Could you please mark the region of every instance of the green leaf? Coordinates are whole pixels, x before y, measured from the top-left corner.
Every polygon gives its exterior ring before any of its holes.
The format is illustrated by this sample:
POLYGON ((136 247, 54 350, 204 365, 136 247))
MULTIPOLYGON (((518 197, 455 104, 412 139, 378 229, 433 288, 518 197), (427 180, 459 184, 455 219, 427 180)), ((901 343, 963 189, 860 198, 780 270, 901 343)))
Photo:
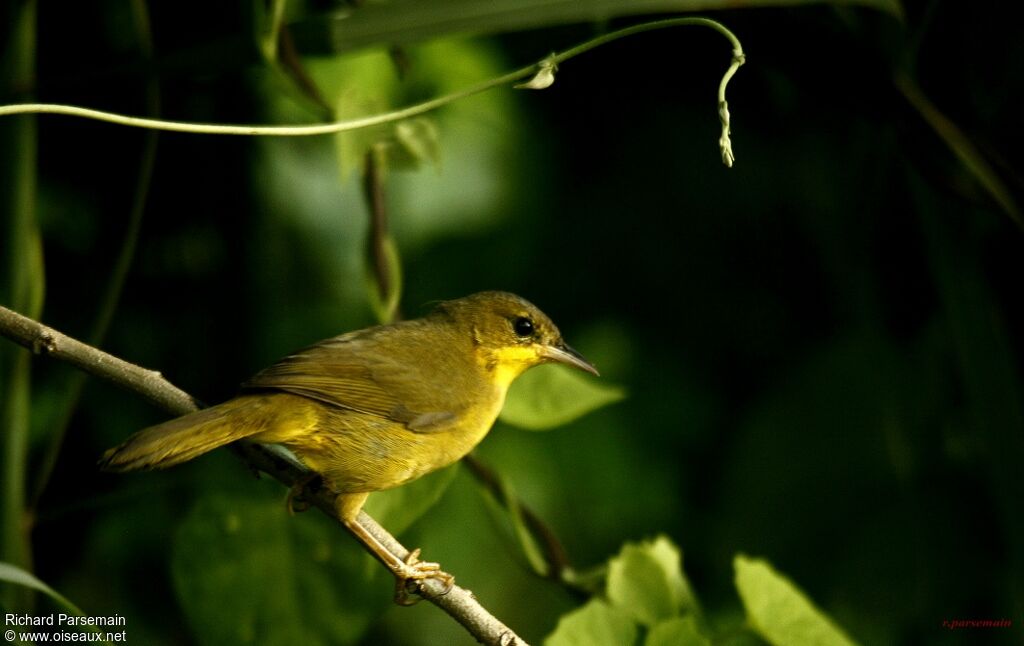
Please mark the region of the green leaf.
MULTIPOLYGON (((419 138, 436 172, 396 173, 388 182, 391 211, 403 217, 393 219, 392 226, 406 253, 439 236, 470 236, 485 231, 501 218, 517 213, 521 202, 525 199, 516 188, 538 173, 536 165, 528 165, 521 156, 523 137, 534 131, 522 111, 518 99, 510 92, 494 91, 468 97, 429 114, 430 124, 437 129, 439 144, 430 142, 432 134, 424 131, 419 138)), ((404 49, 409 65, 403 80, 401 105, 442 96, 495 77, 506 71, 507 63, 502 51, 487 42, 440 40, 404 49)), ((396 123, 394 134, 396 140, 407 139, 396 123)))
MULTIPOLYGON (((520 154, 523 132, 528 125, 513 92, 488 92, 458 101, 428 115, 443 140, 434 166, 440 172, 393 172, 386 176, 389 228, 405 254, 411 254, 442 237, 475 235, 493 228, 496 223, 521 211, 522 203, 531 199, 516 188, 543 171, 520 154)), ((408 132, 400 135, 397 123, 320 138, 260 138, 253 171, 262 206, 273 225, 300 226, 303 234, 315 236, 307 260, 337 273, 326 280, 339 285, 344 304, 363 297, 361 281, 352 286, 353 262, 360 262, 367 206, 356 179, 364 166, 367 151, 379 144, 392 166, 402 137, 409 141, 408 132), (340 211, 353 217, 330 217, 340 211)), ((324 102, 331 105, 331 118, 366 116, 449 93, 500 75, 507 65, 500 50, 491 43, 440 41, 401 50, 408 65, 400 79, 393 60, 385 50, 327 57, 303 57, 301 65, 324 102)), ((277 75, 263 73, 259 79, 265 121, 277 123, 308 122, 312 116, 290 94, 282 93, 277 75)), ((424 131, 421 149, 432 155, 428 134, 424 131)), ((282 241, 274 237, 267 243, 274 250, 282 248, 282 241)))
POLYGON ((0 581, 17 585, 43 593, 55 602, 57 606, 73 614, 85 617, 85 613, 74 604, 31 573, 10 563, 0 561, 0 581))
POLYGON ((177 596, 198 642, 206 644, 340 644, 356 642, 368 626, 369 618, 387 606, 392 588, 386 580, 386 572, 368 557, 339 526, 320 514, 287 515, 280 494, 262 496, 249 492, 231 495, 217 491, 199 499, 180 527, 174 539, 171 569, 177 596))
POLYGON ((539 576, 546 577, 550 575, 550 566, 543 550, 538 543, 534 534, 527 525, 518 501, 519 499, 507 478, 502 478, 502 484, 505 498, 508 502, 510 517, 517 542, 531 567, 539 576))
POLYGON ((398 145, 388 153, 392 164, 417 169, 424 165, 439 165, 441 156, 439 130, 434 120, 428 117, 418 117, 397 122, 394 127, 394 136, 398 145))
POLYGON ((387 294, 382 294, 375 269, 371 251, 369 248, 366 259, 366 270, 367 290, 370 304, 378 321, 383 324, 393 322, 400 303, 403 285, 403 276, 401 259, 398 247, 391 235, 385 233, 383 240, 383 249, 384 261, 390 281, 387 294))
MULTIPOLYGON (((510 480, 499 472, 495 471, 491 473, 496 482, 497 491, 492 490, 488 485, 481 484, 480 490, 486 500, 488 509, 493 515, 496 522, 509 530, 511 539, 517 544, 531 569, 542 578, 550 576, 550 566, 543 550, 527 523, 522 511, 518 496, 510 480)), ((479 477, 476 482, 482 482, 479 477)))
POLYGON ((518 378, 511 387, 499 418, 506 423, 528 430, 548 430, 568 423, 594 410, 621 400, 626 396, 622 387, 605 384, 565 366, 550 364, 531 369, 518 378))
POLYGON ((635 623, 622 611, 609 605, 600 599, 593 599, 583 606, 561 617, 554 632, 544 640, 544 646, 628 646, 637 642, 638 629, 635 623))
POLYGON ((268 3, 263 0, 256 0, 252 3, 255 16, 254 22, 256 41, 264 60, 269 63, 275 62, 278 57, 278 41, 286 4, 286 0, 272 0, 268 3))
MULTIPOLYGON (((401 101, 400 83, 394 62, 385 50, 375 50, 356 55, 305 59, 305 69, 320 92, 334 109, 334 118, 338 120, 354 119, 389 111, 401 101)), ((337 133, 335 137, 341 181, 343 185, 352 172, 363 167, 365 155, 374 145, 391 140, 394 124, 383 124, 375 126, 337 133)))
POLYGON ((848 646, 855 643, 805 596, 793 583, 778 573, 764 560, 737 555, 734 560, 736 584, 750 624, 758 634, 771 644, 781 646, 796 644, 815 646, 848 646))
POLYGON ((397 535, 404 531, 432 507, 441 497, 451 483, 457 471, 457 465, 453 465, 396 488, 384 491, 374 492, 368 499, 364 507, 368 514, 393 534, 397 535))
POLYGON ((539 68, 535 75, 526 82, 519 83, 513 86, 516 89, 545 89, 551 86, 555 81, 555 73, 558 67, 551 59, 547 59, 539 64, 539 68))
POLYGON ((676 616, 685 609, 696 610, 697 606, 682 572, 680 551, 665 537, 660 536, 654 540, 642 543, 626 543, 618 555, 610 561, 607 584, 607 595, 612 604, 626 612, 637 621, 647 626, 652 626, 662 621, 676 616))
POLYGON ((651 628, 645 639, 644 646, 711 646, 711 641, 698 631, 695 616, 690 616, 673 618, 659 623, 651 628))

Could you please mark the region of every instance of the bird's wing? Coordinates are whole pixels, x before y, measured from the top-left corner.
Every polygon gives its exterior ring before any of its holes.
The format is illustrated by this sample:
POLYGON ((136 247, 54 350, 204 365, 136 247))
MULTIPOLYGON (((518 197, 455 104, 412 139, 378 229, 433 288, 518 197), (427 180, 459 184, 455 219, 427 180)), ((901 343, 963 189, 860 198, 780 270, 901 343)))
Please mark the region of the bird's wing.
POLYGON ((400 423, 417 432, 436 432, 446 430, 467 410, 470 401, 466 393, 452 392, 443 386, 448 366, 431 358, 436 354, 437 348, 418 347, 415 337, 410 341, 402 329, 378 328, 328 339, 289 356, 259 373, 242 385, 243 390, 278 390, 307 397, 334 406, 377 416, 400 423))

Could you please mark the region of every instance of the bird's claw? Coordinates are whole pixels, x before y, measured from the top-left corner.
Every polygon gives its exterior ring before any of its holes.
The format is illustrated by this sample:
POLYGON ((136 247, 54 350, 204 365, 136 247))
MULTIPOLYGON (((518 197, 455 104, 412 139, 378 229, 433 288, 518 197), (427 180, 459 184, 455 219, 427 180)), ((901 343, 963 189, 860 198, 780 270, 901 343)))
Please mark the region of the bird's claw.
POLYGON ((286 500, 286 507, 290 515, 303 512, 309 509, 312 504, 308 497, 309 495, 314 494, 319 490, 322 484, 322 478, 320 474, 316 473, 312 473, 296 482, 292 486, 289 490, 286 500))
POLYGON ((445 587, 442 594, 447 594, 454 585, 454 577, 440 569, 440 563, 423 561, 419 559, 420 549, 416 548, 406 557, 401 568, 396 568, 395 574, 396 580, 395 602, 400 605, 407 606, 413 605, 422 599, 421 594, 425 580, 431 578, 439 580, 445 587))

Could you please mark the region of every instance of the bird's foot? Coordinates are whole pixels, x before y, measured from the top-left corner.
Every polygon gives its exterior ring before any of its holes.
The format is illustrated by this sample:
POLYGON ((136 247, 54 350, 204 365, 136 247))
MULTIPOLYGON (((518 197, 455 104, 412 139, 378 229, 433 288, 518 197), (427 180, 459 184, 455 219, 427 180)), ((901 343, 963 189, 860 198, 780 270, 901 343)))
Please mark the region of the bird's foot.
POLYGON ((289 490, 286 500, 286 507, 290 515, 303 512, 309 509, 312 504, 308 497, 319 491, 323 483, 321 475, 317 473, 311 473, 294 483, 289 490))
POLYGON ((454 584, 454 576, 441 570, 439 563, 422 561, 418 558, 421 550, 417 548, 410 552, 400 567, 394 567, 396 580, 395 602, 400 605, 407 606, 413 605, 420 601, 425 579, 437 579, 445 586, 443 594, 447 594, 454 584))

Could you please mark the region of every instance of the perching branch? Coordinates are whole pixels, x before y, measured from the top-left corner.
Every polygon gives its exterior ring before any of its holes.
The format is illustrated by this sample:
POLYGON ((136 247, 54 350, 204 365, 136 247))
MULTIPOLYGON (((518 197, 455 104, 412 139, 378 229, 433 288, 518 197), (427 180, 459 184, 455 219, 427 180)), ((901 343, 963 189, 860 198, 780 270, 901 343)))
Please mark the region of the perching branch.
MULTIPOLYGON (((0 334, 40 355, 47 355, 66 362, 88 373, 106 380, 145 399, 173 415, 187 414, 200 408, 197 400, 162 377, 160 373, 130 363, 63 334, 0 305, 0 334)), ((444 584, 436 579, 426 579, 421 586, 420 595, 443 610, 466 628, 481 643, 505 646, 525 646, 526 642, 486 610, 469 591, 456 585, 446 592, 444 584)), ((308 480, 311 474, 305 467, 263 445, 248 443, 236 443, 236 451, 249 465, 273 477, 288 487, 308 480)), ((405 559, 410 552, 366 513, 361 511, 357 521, 399 559, 405 559)), ((309 492, 303 496, 330 517, 338 520, 333 495, 322 488, 315 492, 309 492)))
POLYGON ((732 62, 720 82, 718 93, 718 109, 722 132, 719 142, 723 163, 730 167, 734 160, 731 145, 729 115, 725 92, 728 83, 736 71, 745 61, 745 54, 737 37, 721 23, 707 18, 695 17, 681 17, 643 23, 604 34, 560 53, 554 53, 535 63, 455 92, 399 109, 371 116, 322 124, 285 126, 239 125, 182 122, 136 117, 71 105, 35 103, 0 106, 0 116, 27 113, 50 113, 93 119, 127 126, 170 131, 206 134, 264 136, 310 136, 343 132, 398 121, 423 114, 443 106, 499 86, 514 84, 525 79, 531 79, 516 86, 525 89, 542 89, 552 84, 558 65, 598 46, 635 34, 666 28, 682 26, 702 26, 711 28, 728 38, 733 48, 732 62))

